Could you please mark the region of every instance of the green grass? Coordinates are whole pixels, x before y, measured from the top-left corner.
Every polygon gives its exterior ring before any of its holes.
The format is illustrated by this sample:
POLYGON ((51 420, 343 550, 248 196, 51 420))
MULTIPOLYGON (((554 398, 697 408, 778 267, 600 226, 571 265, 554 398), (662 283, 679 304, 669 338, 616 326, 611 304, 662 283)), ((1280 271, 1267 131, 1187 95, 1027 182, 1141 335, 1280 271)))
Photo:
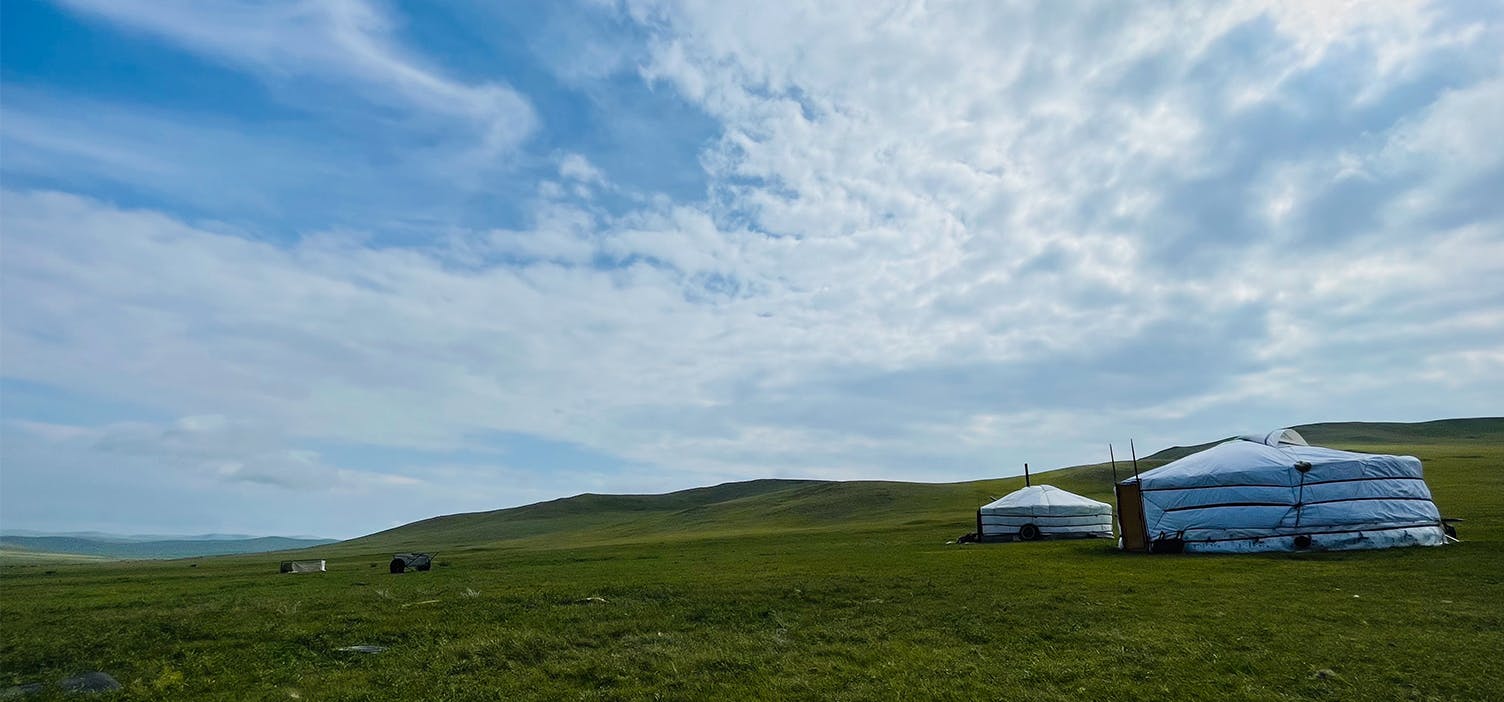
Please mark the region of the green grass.
MULTIPOLYGON (((105 669, 127 685, 127 699, 956 699, 1109 700, 1194 699, 1504 700, 1504 421, 1466 428, 1338 427, 1321 442, 1417 454, 1443 512, 1465 518, 1462 544, 1433 549, 1262 556, 1153 557, 1116 553, 1103 541, 955 546, 943 542, 969 529, 976 504, 1022 481, 950 484, 754 482, 663 496, 593 496, 494 513, 439 519, 308 553, 329 558, 329 574, 276 575, 277 556, 239 556, 188 561, 0 566, 0 686, 105 669), (406 544, 438 549, 440 565, 430 573, 393 576, 384 571, 391 552, 406 544), (377 656, 336 652, 352 643, 389 646, 377 656)), ((1040 478, 1102 499, 1109 491, 1105 467, 1081 467, 1040 478)))
POLYGON ((14 564, 81 563, 111 560, 107 557, 94 555, 40 551, 27 549, 0 547, 0 564, 14 564))

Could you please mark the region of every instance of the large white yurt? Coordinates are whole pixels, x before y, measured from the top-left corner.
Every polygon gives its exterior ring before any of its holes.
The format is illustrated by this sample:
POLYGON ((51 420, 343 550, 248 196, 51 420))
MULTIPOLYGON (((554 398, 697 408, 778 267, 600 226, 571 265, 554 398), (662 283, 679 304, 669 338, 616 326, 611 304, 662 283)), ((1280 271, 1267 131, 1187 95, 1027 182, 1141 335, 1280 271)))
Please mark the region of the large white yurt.
POLYGON ((1044 538, 1087 538, 1092 537, 1113 538, 1111 505, 1084 497, 1049 485, 1040 485, 1023 488, 979 508, 977 515, 977 535, 981 541, 1030 540, 1044 538))
POLYGON ((1423 477, 1421 463, 1415 457, 1358 453, 1308 445, 1297 432, 1287 429, 1230 440, 1116 484, 1123 546, 1127 550, 1206 552, 1236 552, 1367 549, 1414 545, 1443 545, 1447 539, 1442 520, 1423 477))

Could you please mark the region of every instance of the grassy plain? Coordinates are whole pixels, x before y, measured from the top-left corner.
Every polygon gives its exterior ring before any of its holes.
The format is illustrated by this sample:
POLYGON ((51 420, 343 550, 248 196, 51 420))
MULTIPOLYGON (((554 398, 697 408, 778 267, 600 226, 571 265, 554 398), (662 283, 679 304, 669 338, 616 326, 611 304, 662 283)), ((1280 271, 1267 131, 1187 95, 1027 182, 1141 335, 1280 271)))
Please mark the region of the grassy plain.
POLYGON ((105 557, 83 554, 49 552, 26 549, 0 547, 0 564, 18 565, 23 564, 77 563, 99 562, 109 560, 105 557))
MULTIPOLYGON (((1442 548, 1335 554, 1152 557, 1117 553, 1104 541, 954 546, 943 542, 968 530, 978 501, 1021 485, 1021 479, 952 484, 754 482, 666 496, 589 496, 507 511, 440 519, 305 553, 329 559, 330 573, 279 577, 269 555, 184 561, 0 566, 0 687, 104 669, 128 685, 122 699, 437 699, 587 699, 1473 700, 1504 699, 1504 448, 1504 420, 1470 420, 1472 424, 1318 426, 1304 430, 1313 443, 1418 455, 1443 513, 1464 518, 1463 543, 1442 548), (386 574, 390 552, 413 546, 440 550, 439 565, 430 573, 386 574), (389 647, 374 656, 336 650, 355 643, 389 647)), ((1106 467, 1081 467, 1045 477, 1059 486, 1106 499, 1106 467)))

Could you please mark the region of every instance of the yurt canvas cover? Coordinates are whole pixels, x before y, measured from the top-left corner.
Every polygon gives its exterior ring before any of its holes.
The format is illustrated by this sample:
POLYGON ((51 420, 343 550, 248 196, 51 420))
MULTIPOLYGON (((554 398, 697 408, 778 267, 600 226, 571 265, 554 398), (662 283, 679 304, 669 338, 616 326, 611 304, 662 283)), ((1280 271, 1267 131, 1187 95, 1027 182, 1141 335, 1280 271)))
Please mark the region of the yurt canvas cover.
POLYGON ((1109 538, 1113 537, 1111 505, 1093 500, 1049 485, 1039 485, 1020 489, 978 509, 978 536, 983 540, 1003 540, 1041 538, 1098 537, 1109 538))
POLYGON ((280 573, 303 573, 326 572, 325 560, 306 560, 302 561, 285 561, 280 563, 280 573))
POLYGON ((1125 549, 1173 550, 1181 548, 1189 552, 1232 552, 1365 549, 1410 545, 1440 545, 1447 542, 1440 516, 1424 480, 1420 461, 1414 457, 1357 453, 1308 445, 1295 432, 1286 430, 1229 441, 1118 483, 1119 511, 1123 516, 1125 549))

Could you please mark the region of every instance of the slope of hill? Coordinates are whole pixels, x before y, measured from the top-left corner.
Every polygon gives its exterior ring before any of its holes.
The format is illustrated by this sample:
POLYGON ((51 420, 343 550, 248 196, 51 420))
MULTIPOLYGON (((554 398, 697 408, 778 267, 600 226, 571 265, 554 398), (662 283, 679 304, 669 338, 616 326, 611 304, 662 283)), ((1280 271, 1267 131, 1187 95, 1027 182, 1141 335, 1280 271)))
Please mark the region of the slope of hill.
POLYGON ((121 559, 157 559, 255 553, 300 549, 334 543, 334 540, 275 537, 259 537, 232 539, 211 539, 195 538, 152 541, 128 541, 117 538, 93 538, 73 536, 34 536, 0 535, 0 548, 20 553, 24 552, 77 555, 121 559))
MULTIPOLYGON (((1000 479, 939 484, 874 481, 753 480, 655 495, 581 495, 509 509, 435 517, 341 543, 340 547, 383 549, 450 549, 498 542, 533 543, 550 540, 571 544, 761 533, 792 530, 854 529, 928 525, 945 527, 959 534, 969 530, 976 506, 1025 485, 1022 477, 1000 479)), ((1296 428, 1313 443, 1345 448, 1379 450, 1387 446, 1418 446, 1475 441, 1504 443, 1504 418, 1442 420, 1422 423, 1337 423, 1304 425, 1296 428)), ((1103 501, 1112 502, 1112 466, 1103 463, 1035 473, 1034 482, 1044 482, 1103 501)), ((1139 459, 1139 470, 1148 470, 1217 442, 1170 448, 1139 459)), ((1130 463, 1119 461, 1118 477, 1129 475, 1130 463)))

